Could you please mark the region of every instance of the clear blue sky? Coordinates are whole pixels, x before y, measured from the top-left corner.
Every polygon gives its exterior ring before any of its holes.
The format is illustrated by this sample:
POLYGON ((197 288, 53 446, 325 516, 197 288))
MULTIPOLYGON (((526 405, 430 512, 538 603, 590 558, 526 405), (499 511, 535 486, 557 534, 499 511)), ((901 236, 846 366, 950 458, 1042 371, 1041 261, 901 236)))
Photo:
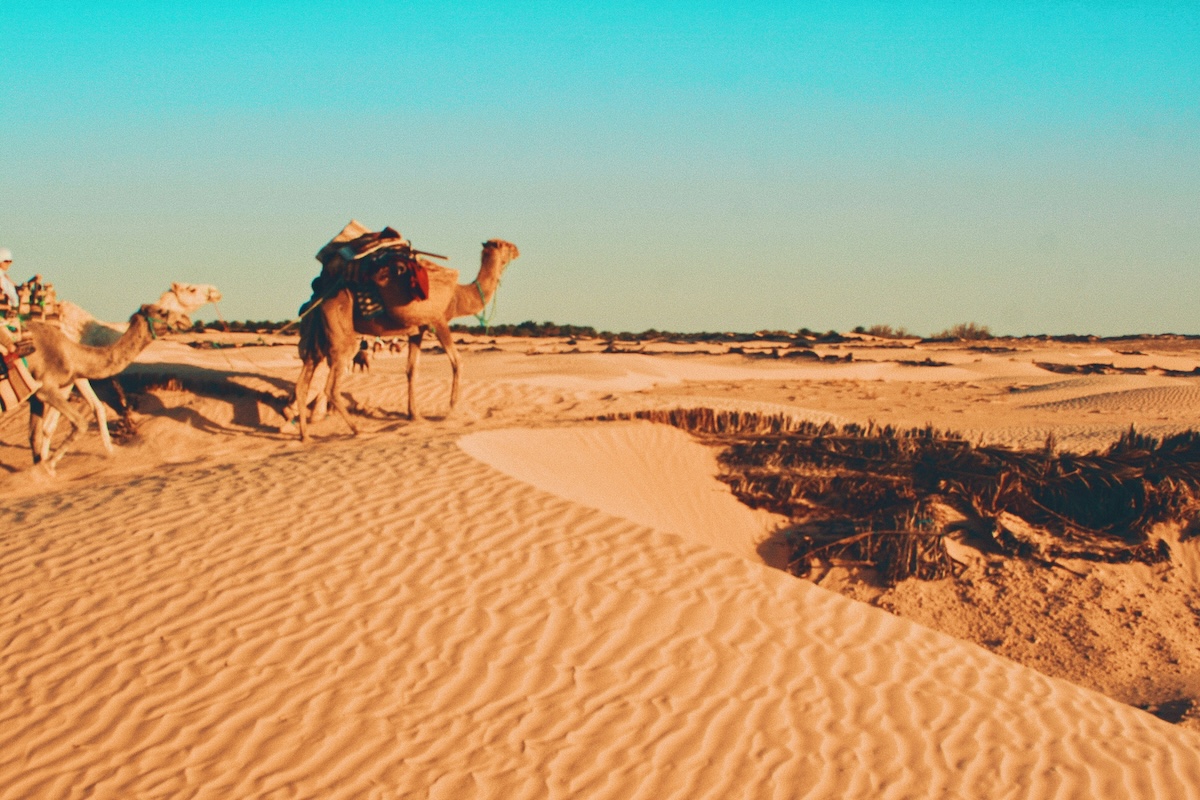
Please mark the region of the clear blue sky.
POLYGON ((7 2, 0 4, 0 244, 14 250, 16 279, 40 271, 70 298, 104 318, 122 318, 176 280, 216 283, 225 293, 226 319, 291 319, 318 268, 313 253, 353 216, 373 228, 394 225, 423 249, 448 253, 467 281, 475 274, 482 239, 508 238, 522 249, 501 290, 496 321, 551 320, 614 330, 839 329, 885 322, 925 334, 970 319, 1001 333, 1200 332, 1200 3, 505 3, 301 3, 7 2))

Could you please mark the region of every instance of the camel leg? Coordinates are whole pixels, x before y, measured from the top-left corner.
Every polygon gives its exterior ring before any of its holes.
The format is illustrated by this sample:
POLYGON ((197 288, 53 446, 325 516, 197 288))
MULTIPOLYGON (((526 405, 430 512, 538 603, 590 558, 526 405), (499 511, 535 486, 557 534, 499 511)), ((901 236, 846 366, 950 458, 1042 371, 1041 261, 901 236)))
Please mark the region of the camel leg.
POLYGON ((460 383, 460 367, 461 361, 452 337, 448 321, 442 320, 433 323, 433 329, 450 362, 452 370, 452 383, 449 408, 453 410, 458 400, 460 383))
MULTIPOLYGON (((282 413, 285 424, 293 423, 303 407, 309 423, 315 423, 321 421, 327 414, 328 375, 326 381, 322 389, 311 402, 302 403, 298 396, 293 396, 288 404, 283 408, 282 413)), ((310 392, 312 382, 316 377, 316 373, 319 368, 319 363, 312 367, 312 373, 309 377, 310 392)), ((281 427, 281 432, 287 432, 287 427, 281 427)))
POLYGON ((421 418, 416 408, 415 391, 415 377, 421 349, 421 343, 425 329, 421 328, 408 339, 409 344, 406 370, 408 391, 408 411, 410 420, 415 421, 421 418))
POLYGON ((327 383, 327 393, 328 401, 350 429, 354 436, 360 432, 351 417, 345 399, 342 395, 339 388, 342 376, 346 373, 354 352, 352 349, 336 349, 336 345, 332 345, 330 352, 330 371, 327 383))
POLYGON ((328 415, 328 399, 332 389, 331 385, 332 379, 332 357, 326 360, 330 365, 330 370, 326 377, 324 387, 322 391, 317 393, 310 406, 311 410, 310 420, 314 423, 321 421, 328 415))
POLYGON ((321 391, 317 393, 308 409, 310 420, 314 423, 319 422, 327 417, 329 404, 328 400, 331 389, 330 384, 331 378, 327 377, 325 384, 321 391))
POLYGON ((33 462, 35 465, 48 458, 50 439, 59 417, 59 413, 56 409, 46 408, 45 404, 35 394, 28 399, 30 410, 29 438, 33 462))
POLYGON ((57 409, 40 404, 42 409, 35 420, 32 410, 34 398, 30 398, 31 410, 31 437, 30 441, 34 456, 34 464, 49 458, 51 441, 59 420, 61 416, 57 409), (40 435, 34 431, 35 425, 40 428, 40 435))
POLYGON ((87 428, 87 419, 81 414, 71 407, 68 397, 62 390, 55 387, 48 387, 44 385, 37 393, 39 399, 47 405, 57 409, 72 425, 72 429, 60 445, 44 463, 48 472, 53 474, 58 463, 66 453, 75 438, 87 428))
POLYGON ((297 418, 301 441, 305 443, 309 441, 307 429, 307 396, 312 378, 316 368, 316 362, 305 359, 301 372, 297 380, 295 391, 295 401, 297 418))
POLYGON ((75 386, 92 408, 98 425, 103 446, 107 455, 112 455, 113 447, 107 424, 106 412, 103 404, 98 397, 87 379, 79 379, 75 381, 75 386))
MULTIPOLYGON (((92 388, 89 381, 85 379, 78 379, 74 385, 92 408, 96 419, 105 452, 110 456, 113 452, 113 447, 107 425, 106 410, 92 388)), ((52 439, 60 418, 60 412, 55 407, 46 407, 41 422, 41 430, 43 435, 39 437, 41 442, 38 450, 41 461, 49 458, 52 439)))

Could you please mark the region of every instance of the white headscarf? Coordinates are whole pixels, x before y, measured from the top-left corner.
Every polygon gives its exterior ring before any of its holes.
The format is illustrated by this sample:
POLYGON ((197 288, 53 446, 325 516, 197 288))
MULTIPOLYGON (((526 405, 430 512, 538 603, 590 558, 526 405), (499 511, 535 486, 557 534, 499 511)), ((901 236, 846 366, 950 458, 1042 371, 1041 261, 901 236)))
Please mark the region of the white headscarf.
MULTIPOLYGON (((10 306, 14 307, 19 304, 19 300, 15 286, 8 275, 7 269, 0 271, 0 290, 7 298, 10 306)), ((0 263, 11 262, 12 258, 11 251, 7 248, 0 247, 0 263)))

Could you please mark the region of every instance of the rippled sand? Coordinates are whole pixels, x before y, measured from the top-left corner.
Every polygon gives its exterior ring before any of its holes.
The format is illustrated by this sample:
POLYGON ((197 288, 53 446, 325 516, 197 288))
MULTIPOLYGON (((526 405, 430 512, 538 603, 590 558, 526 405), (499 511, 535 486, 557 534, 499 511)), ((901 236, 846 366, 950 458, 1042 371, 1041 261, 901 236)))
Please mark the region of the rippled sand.
MULTIPOLYGON (((402 356, 380 357, 371 375, 352 375, 347 388, 364 417, 364 435, 349 439, 334 419, 320 424, 310 447, 277 433, 278 418, 252 392, 281 391, 296 369, 291 347, 198 352, 171 341, 150 348, 138 369, 214 372, 247 394, 157 391, 143 403, 140 439, 103 460, 94 430, 55 480, 18 470, 0 480, 0 632, 0 797, 436 797, 765 797, 1200 797, 1200 737, 1122 703, 767 567, 757 549, 778 521, 741 507, 717 479, 714 455, 678 431, 648 424, 587 422, 597 412, 700 401, 789 410, 817 418, 898 420, 936 410, 949 428, 960 405, 970 429, 1012 441, 1045 436, 1047 414, 1060 417, 1062 437, 1087 442, 1130 425, 1184 426, 1200 404, 1194 380, 1090 375, 1082 387, 1001 355, 938 368, 891 364, 801 365, 729 356, 576 353, 525 355, 545 343, 517 342, 467 353, 463 406, 444 420, 448 383, 443 357, 426 357, 420 397, 431 420, 405 421, 402 356)), ((23 422, 0 418, 0 464, 24 467, 23 422)))

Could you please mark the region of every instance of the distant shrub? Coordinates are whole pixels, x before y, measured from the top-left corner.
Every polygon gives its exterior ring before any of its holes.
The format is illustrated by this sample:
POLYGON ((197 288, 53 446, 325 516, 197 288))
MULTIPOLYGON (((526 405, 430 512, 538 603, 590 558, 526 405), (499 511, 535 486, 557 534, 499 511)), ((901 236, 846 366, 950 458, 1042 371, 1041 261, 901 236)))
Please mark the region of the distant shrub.
POLYGON ((903 327, 893 327, 889 325, 882 325, 878 324, 867 327, 859 326, 854 329, 855 333, 890 339, 915 338, 913 334, 903 327))
POLYGON ((264 320, 260 321, 244 320, 223 321, 219 320, 203 322, 197 320, 193 324, 193 330, 200 333, 205 330, 219 332, 239 332, 262 333, 275 332, 293 323, 286 321, 276 321, 264 320))
POLYGON ((805 328, 796 333, 780 330, 760 330, 752 333, 724 332, 673 332, 651 328, 640 332, 598 330, 593 327, 543 322, 526 321, 518 324, 494 324, 486 327, 478 325, 460 323, 451 325, 451 330, 460 333, 499 336, 590 338, 606 341, 639 342, 663 340, 691 342, 720 340, 734 342, 765 341, 791 342, 809 339, 832 342, 842 340, 835 330, 821 335, 805 328))
POLYGON ((932 338, 939 339, 945 339, 968 340, 966 341, 992 339, 993 335, 987 326, 979 325, 973 322, 955 324, 944 331, 935 334, 932 338))
POLYGON ((456 324, 451 326, 453 331, 481 335, 503 335, 533 337, 594 337, 598 335, 595 329, 589 326, 561 325, 549 321, 538 323, 531 321, 526 321, 515 325, 511 324, 497 324, 488 326, 456 324))

